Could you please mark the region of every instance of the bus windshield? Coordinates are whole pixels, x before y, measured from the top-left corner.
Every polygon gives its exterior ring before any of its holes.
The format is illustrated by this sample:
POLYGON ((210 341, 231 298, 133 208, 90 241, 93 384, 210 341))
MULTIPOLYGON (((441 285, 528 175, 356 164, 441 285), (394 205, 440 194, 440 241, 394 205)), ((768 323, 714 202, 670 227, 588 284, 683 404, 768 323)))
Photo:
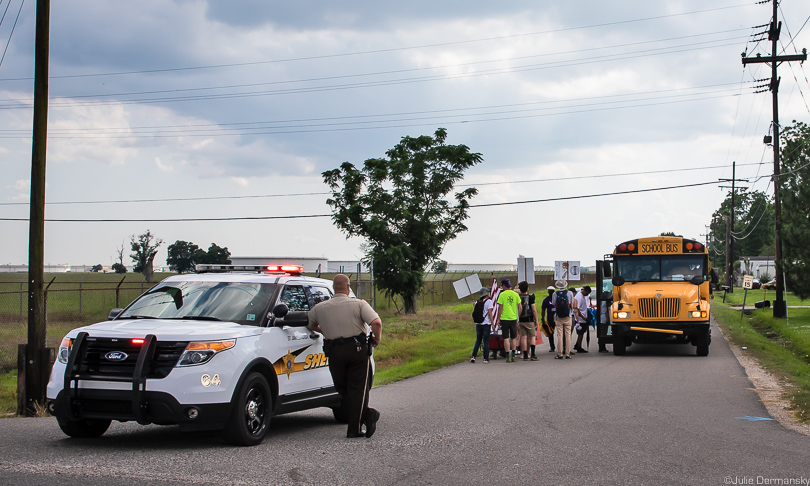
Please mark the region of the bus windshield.
POLYGON ((701 276, 706 280, 707 274, 704 255, 664 255, 660 256, 616 256, 616 274, 623 277, 628 282, 689 281, 695 276, 701 276))

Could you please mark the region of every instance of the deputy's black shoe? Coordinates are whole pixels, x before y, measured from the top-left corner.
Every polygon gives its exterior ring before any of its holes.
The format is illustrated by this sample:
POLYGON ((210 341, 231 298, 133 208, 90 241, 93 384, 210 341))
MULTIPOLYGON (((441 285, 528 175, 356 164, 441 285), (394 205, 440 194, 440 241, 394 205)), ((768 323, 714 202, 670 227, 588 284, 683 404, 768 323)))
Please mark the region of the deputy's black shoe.
POLYGON ((376 430, 376 426, 378 421, 380 417, 380 412, 371 408, 368 413, 368 417, 366 421, 366 431, 365 436, 368 438, 372 437, 376 430))
POLYGON ((364 437, 364 434, 358 433, 347 432, 346 438, 353 438, 364 437))

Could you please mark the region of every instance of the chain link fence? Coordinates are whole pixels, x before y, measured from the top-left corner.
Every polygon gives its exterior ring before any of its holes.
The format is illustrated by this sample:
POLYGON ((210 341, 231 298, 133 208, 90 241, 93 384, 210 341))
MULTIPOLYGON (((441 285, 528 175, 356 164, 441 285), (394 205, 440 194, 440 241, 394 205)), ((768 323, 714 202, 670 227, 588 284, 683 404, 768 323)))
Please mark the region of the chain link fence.
MULTIPOLYGON (((111 309, 118 307, 124 307, 154 284, 143 281, 141 274, 128 274, 122 275, 85 273, 49 275, 45 278, 46 347, 58 347, 60 341, 71 329, 106 320, 111 309)), ((0 371, 7 371, 17 368, 17 345, 27 343, 28 308, 27 279, 25 274, 0 275, 0 371)), ((508 278, 517 286, 517 274, 513 272, 451 272, 438 274, 427 274, 424 289, 417 299, 417 310, 439 305, 450 305, 466 301, 471 302, 477 295, 460 300, 457 296, 453 282, 477 273, 484 287, 490 287, 494 278, 498 283, 503 278, 508 278)), ((352 288, 358 298, 368 300, 378 311, 397 312, 403 309, 402 299, 397 296, 387 296, 376 288, 369 274, 349 274, 352 288)), ((536 283, 530 287, 530 292, 538 292, 538 296, 545 296, 544 288, 554 283, 552 272, 536 272, 535 278, 536 283)), ((156 275, 156 282, 166 276, 156 275)), ((321 278, 331 279, 333 275, 325 275, 321 278)))
MULTIPOLYGON (((117 281, 93 279, 80 279, 58 276, 45 278, 46 342, 46 347, 58 347, 61 340, 67 332, 74 328, 105 320, 112 308, 125 306, 154 284, 143 282, 139 274, 137 278, 117 277, 117 281)), ((26 276, 22 275, 16 283, 8 277, 0 277, 0 371, 8 371, 17 367, 17 345, 27 343, 28 329, 28 292, 26 276)))

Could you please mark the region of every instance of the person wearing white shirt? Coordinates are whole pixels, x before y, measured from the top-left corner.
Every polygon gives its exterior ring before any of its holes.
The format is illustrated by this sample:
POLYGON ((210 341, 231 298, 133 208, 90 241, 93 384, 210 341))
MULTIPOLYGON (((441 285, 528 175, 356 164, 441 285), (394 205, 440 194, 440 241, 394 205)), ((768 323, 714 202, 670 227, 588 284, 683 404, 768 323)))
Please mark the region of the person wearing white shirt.
POLYGON ((575 302, 574 308, 574 312, 577 323, 577 341, 573 349, 579 353, 587 353, 588 351, 581 347, 583 337, 587 330, 588 320, 588 311, 590 302, 589 295, 591 292, 591 288, 586 285, 581 288, 574 298, 575 302))

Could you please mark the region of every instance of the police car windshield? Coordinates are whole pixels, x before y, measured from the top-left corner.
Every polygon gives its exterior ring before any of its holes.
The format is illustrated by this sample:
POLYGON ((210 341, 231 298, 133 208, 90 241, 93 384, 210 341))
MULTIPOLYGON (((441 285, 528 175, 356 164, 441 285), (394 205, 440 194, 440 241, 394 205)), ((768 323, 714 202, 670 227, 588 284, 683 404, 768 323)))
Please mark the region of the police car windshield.
POLYGON ((227 321, 250 325, 260 325, 262 318, 267 312, 270 301, 276 289, 275 284, 226 282, 189 282, 173 282, 157 286, 140 297, 116 318, 119 319, 154 318, 180 320, 210 320, 227 321))

